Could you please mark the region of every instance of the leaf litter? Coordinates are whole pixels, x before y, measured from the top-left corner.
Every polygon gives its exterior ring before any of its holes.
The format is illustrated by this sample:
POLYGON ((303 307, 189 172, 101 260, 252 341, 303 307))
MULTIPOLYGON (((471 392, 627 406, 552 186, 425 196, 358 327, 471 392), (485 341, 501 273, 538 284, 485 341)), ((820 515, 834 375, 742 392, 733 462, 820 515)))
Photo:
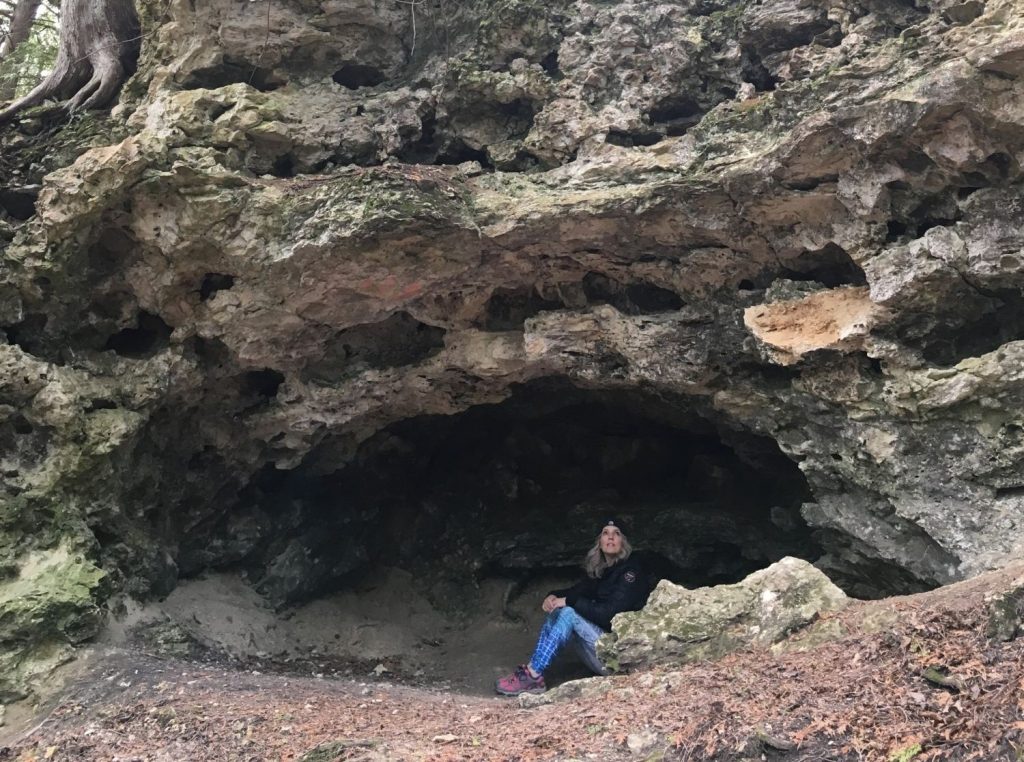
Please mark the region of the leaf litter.
POLYGON ((594 680, 572 698, 526 709, 514 700, 459 694, 387 681, 368 681, 243 670, 228 665, 160 658, 135 650, 120 651, 99 662, 90 675, 67 688, 47 718, 27 734, 0 748, 0 760, 78 762, 93 760, 176 762, 180 760, 334 762, 338 760, 509 760, 767 760, 925 762, 940 760, 999 762, 1024 759, 1024 636, 1004 643, 987 638, 988 609, 984 597, 1022 572, 1020 565, 926 593, 874 602, 857 602, 822 623, 845 634, 832 641, 780 652, 748 649, 715 661, 594 680), (101 679, 111 673, 124 679, 101 679))

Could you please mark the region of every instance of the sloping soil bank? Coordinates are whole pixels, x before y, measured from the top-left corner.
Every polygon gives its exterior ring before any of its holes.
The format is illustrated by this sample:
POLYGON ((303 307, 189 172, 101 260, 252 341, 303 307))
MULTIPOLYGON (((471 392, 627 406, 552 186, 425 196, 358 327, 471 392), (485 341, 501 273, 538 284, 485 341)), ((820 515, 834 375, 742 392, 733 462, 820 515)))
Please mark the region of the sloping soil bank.
POLYGON ((1018 760, 1024 752, 1024 638, 1003 642, 988 639, 986 594, 1002 590, 1024 573, 1024 563, 1018 566, 924 594, 855 605, 816 625, 817 637, 792 641, 784 654, 750 651, 673 671, 655 671, 569 683, 548 694, 554 701, 527 708, 518 701, 462 694, 380 680, 274 674, 178 658, 160 659, 135 650, 112 650, 96 659, 85 676, 69 687, 43 723, 0 748, 0 758, 20 760, 421 760, 654 759, 679 760, 1018 760), (825 632, 838 639, 818 643, 825 632))

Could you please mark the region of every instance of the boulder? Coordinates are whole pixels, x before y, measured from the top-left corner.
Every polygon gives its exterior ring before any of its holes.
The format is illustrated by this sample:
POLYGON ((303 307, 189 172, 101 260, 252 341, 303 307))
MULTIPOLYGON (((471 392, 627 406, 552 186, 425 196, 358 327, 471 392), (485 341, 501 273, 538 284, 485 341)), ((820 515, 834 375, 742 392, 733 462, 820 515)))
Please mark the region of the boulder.
POLYGON ((657 586, 643 610, 618 614, 613 621, 613 631, 599 641, 598 652, 605 664, 615 671, 645 666, 678 664, 719 657, 747 646, 770 646, 813 621, 821 614, 840 610, 849 602, 847 596, 813 565, 800 559, 786 557, 736 584, 690 589, 662 580, 657 586))
POLYGON ((1002 641, 1009 641, 1019 636, 1024 629, 1024 576, 1020 576, 1005 590, 988 596, 986 600, 988 607, 988 619, 985 633, 991 638, 1002 641))

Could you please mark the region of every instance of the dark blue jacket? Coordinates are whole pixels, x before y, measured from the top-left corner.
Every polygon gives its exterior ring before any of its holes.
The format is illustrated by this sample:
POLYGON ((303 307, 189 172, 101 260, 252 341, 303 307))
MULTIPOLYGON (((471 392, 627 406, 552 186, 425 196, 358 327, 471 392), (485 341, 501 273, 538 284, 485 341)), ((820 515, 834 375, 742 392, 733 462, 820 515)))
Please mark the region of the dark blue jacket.
POLYGON ((607 631, 611 631, 611 619, 617 613, 637 610, 643 607, 649 593, 649 584, 638 559, 632 556, 607 568, 599 579, 587 578, 568 588, 552 591, 554 595, 565 598, 567 606, 571 607, 581 616, 607 631))

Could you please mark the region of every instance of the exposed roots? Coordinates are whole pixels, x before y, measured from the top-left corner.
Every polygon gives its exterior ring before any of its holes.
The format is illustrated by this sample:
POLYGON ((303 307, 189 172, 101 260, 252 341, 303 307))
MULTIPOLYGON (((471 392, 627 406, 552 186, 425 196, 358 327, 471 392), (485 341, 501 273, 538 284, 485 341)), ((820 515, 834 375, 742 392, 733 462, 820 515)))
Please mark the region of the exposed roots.
POLYGON ((51 97, 66 98, 65 107, 70 111, 103 107, 109 103, 128 74, 134 67, 139 47, 139 22, 132 0, 62 0, 60 45, 56 62, 50 75, 28 94, 0 111, 0 123, 8 121, 18 113, 51 97))

